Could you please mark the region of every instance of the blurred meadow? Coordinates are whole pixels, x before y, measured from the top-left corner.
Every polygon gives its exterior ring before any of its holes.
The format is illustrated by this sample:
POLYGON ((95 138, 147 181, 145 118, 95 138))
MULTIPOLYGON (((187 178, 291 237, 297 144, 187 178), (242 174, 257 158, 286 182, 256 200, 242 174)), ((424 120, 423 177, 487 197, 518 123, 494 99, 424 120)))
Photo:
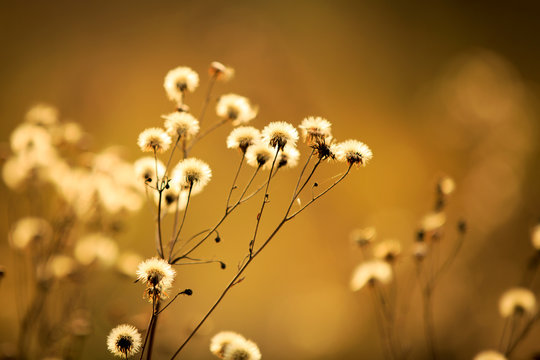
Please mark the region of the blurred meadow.
MULTIPOLYGON (((205 124, 217 120, 214 109, 217 95, 231 92, 242 94, 259 106, 259 115, 249 124, 261 128, 270 121, 287 121, 296 126, 308 115, 327 117, 337 140, 358 139, 369 145, 375 157, 365 168, 354 169, 344 182, 285 227, 188 345, 182 359, 210 359, 209 338, 220 330, 234 330, 257 342, 264 359, 378 359, 383 357, 369 295, 348 288, 352 271, 362 259, 361 251, 348 240, 353 229, 375 226, 378 239, 398 239, 403 245, 401 291, 408 291, 405 278, 414 271, 410 253, 422 217, 432 209, 438 178, 449 175, 457 183, 447 207, 449 225, 465 219, 469 229, 461 252, 438 286, 433 301, 439 359, 470 359, 480 350, 497 347, 504 323, 498 313, 499 295, 519 282, 532 250, 530 230, 540 219, 540 77, 539 6, 536 2, 468 1, 426 2, 334 1, 95 1, 33 1, 0 3, 0 155, 3 160, 9 155, 9 136, 31 106, 44 101, 58 108, 62 118, 79 123, 89 135, 89 147, 95 152, 116 145, 131 163, 142 156, 136 142, 142 129, 161 125, 161 115, 174 110, 163 91, 163 76, 175 66, 189 66, 199 73, 202 86, 185 100, 198 114, 208 85, 208 64, 217 60, 236 69, 232 81, 216 84, 205 124)), ((180 299, 160 320, 155 351, 156 359, 168 359, 226 285, 244 254, 259 205, 259 200, 241 207, 221 228, 221 243, 207 242, 200 253, 227 262, 225 271, 215 264, 177 267, 176 287, 193 289, 193 296, 180 299)), ((129 322, 143 330, 148 322, 148 302, 142 299, 141 286, 109 269, 97 269, 86 281, 85 302, 92 315, 91 333, 86 339, 80 359, 108 359, 105 337, 117 323, 129 322)), ((28 203, 1 184, 0 261, 6 272, 0 283, 0 354, 12 354, 26 291, 15 290, 21 280, 20 261, 6 239, 13 220, 28 214, 28 203)), ((239 154, 226 148, 225 139, 232 127, 226 125, 201 141, 193 153, 212 167, 213 179, 191 205, 186 231, 193 233, 219 220, 239 154)), ((155 255, 153 215, 145 208, 127 218, 117 239, 119 250, 137 251, 144 259, 155 255)), ((420 294, 413 293, 405 337, 415 359, 428 359, 422 325, 420 294)), ((295 177, 292 170, 283 171, 271 186, 275 189, 262 230, 268 233, 282 212, 277 205, 289 199, 295 177)), ((515 352, 516 359, 529 359, 540 350, 538 325, 515 352)), ((328 185, 337 171, 322 171, 315 180, 328 185)), ((456 239, 454 227, 450 225, 445 241, 456 239)), ((300 163, 310 153, 303 148, 300 163)))

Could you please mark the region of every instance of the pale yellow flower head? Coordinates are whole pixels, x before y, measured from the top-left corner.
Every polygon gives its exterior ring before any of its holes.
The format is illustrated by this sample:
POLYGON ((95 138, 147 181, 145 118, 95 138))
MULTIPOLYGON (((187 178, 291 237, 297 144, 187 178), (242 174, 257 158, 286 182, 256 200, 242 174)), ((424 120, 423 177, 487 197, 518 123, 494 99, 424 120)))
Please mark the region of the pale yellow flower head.
POLYGON ((190 92, 195 91, 199 84, 199 77, 197 73, 188 67, 178 67, 171 70, 166 74, 164 81, 164 88, 170 100, 177 102, 181 102, 183 98, 183 94, 186 90, 190 92))
POLYGON ((299 151, 295 148, 297 147, 286 145, 283 150, 279 153, 277 161, 277 167, 279 168, 284 167, 293 168, 297 166, 300 155, 299 151))
POLYGON ((373 284, 379 282, 382 284, 386 284, 390 282, 393 278, 392 269, 390 265, 386 262, 381 260, 371 260, 361 264, 354 270, 350 285, 351 290, 357 291, 369 284, 373 284))
POLYGON ((350 234, 350 239, 351 241, 359 246, 365 246, 370 244, 374 239, 376 235, 376 231, 375 227, 366 227, 368 228, 358 229, 354 229, 350 234))
POLYGON ((531 241, 533 246, 536 250, 540 250, 540 224, 536 224, 532 229, 531 236, 531 241))
POLYGON ((137 273, 138 279, 148 286, 148 287, 157 288, 163 292, 165 292, 171 287, 175 277, 176 272, 168 262, 160 258, 155 257, 146 260, 140 263, 137 269, 137 273))
POLYGON ((124 324, 112 329, 107 338, 107 346, 109 351, 116 356, 123 358, 132 356, 139 352, 142 342, 142 337, 136 328, 130 325, 124 324))
POLYGON ((23 249, 33 243, 40 242, 48 242, 52 236, 52 229, 48 222, 42 218, 32 217, 28 217, 18 220, 15 224, 11 236, 12 245, 16 248, 23 249))
POLYGON ((259 142, 247 148, 246 155, 246 161, 250 166, 257 167, 261 167, 261 169, 270 169, 275 155, 276 151, 268 146, 266 143, 259 142))
POLYGON ((148 156, 138 159, 134 164, 134 168, 136 179, 139 184, 148 184, 155 188, 157 187, 157 178, 159 175, 159 179, 163 178, 165 171, 165 167, 161 160, 157 159, 157 165, 156 162, 156 158, 148 156), (158 176, 156 176, 156 169, 157 167, 158 176))
POLYGON ((379 259, 389 262, 393 262, 401 253, 401 243, 396 240, 391 239, 385 240, 380 242, 376 244, 373 250, 374 256, 379 259))
POLYGON ((25 121, 28 123, 40 126, 49 126, 54 125, 58 123, 59 117, 58 110, 54 107, 48 104, 37 104, 28 111, 25 116, 25 121))
POLYGON ((210 64, 209 70, 209 74, 214 77, 218 80, 221 81, 225 82, 231 80, 233 77, 235 72, 233 68, 226 66, 219 62, 215 61, 210 64))
POLYGON ((313 145, 318 143, 325 142, 329 138, 331 138, 331 123, 325 119, 321 117, 315 117, 311 116, 304 119, 299 127, 301 131, 304 141, 309 145, 313 145))
POLYGON ((296 142, 298 139, 298 133, 295 127, 289 123, 283 122, 273 122, 266 125, 262 131, 262 140, 272 147, 282 149, 288 144, 291 146, 295 146, 296 142))
POLYGON ((161 128, 149 128, 141 132, 138 138, 138 145, 143 152, 154 152, 161 153, 169 149, 172 141, 170 136, 161 128))
POLYGON ((245 341, 245 338, 241 335, 235 332, 229 331, 222 331, 213 336, 210 342, 210 351, 219 358, 223 358, 226 348, 231 344, 237 342, 245 341))
POLYGON ((217 115, 221 118, 231 120, 233 126, 241 125, 247 123, 256 117, 258 112, 258 108, 252 105, 248 99, 242 96, 234 94, 228 94, 220 96, 216 108, 217 115))
POLYGON ((232 149, 239 148, 244 154, 248 148, 256 143, 260 140, 261 136, 260 131, 254 127, 248 126, 240 126, 233 129, 227 138, 227 147, 232 149))
POLYGON ((536 299, 534 293, 528 289, 519 287, 518 287, 507 290, 502 296, 499 301, 499 311, 501 316, 506 318, 516 313, 522 313, 529 316, 533 316, 537 310, 536 299))
POLYGON ((479 353, 472 359, 475 360, 507 360, 507 359, 504 355, 497 351, 491 350, 487 350, 479 353))
POLYGON ((359 141, 355 140, 348 140, 337 144, 337 145, 334 151, 337 160, 342 162, 346 162, 350 165, 358 164, 364 166, 371 160, 373 156, 372 152, 369 147, 365 144, 359 141))
POLYGON ((167 132, 171 137, 173 139, 182 138, 186 139, 190 139, 196 135, 199 131, 199 122, 194 116, 189 113, 177 111, 163 116, 161 117, 165 119, 164 126, 167 132))
POLYGON ((191 186, 191 192, 195 194, 201 192, 208 183, 212 176, 212 172, 209 166, 205 162, 195 158, 188 158, 179 162, 173 171, 173 178, 179 182, 180 189, 189 189, 191 186))

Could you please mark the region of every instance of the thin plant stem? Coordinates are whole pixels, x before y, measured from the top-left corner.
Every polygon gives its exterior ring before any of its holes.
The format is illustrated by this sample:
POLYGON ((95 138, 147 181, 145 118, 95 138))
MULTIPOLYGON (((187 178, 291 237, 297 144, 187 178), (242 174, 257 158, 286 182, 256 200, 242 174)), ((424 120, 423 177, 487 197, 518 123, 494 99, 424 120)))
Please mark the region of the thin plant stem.
POLYGON ((152 311, 151 317, 147 329, 144 342, 143 343, 141 350, 141 354, 140 355, 139 360, 142 360, 145 350, 149 336, 151 327, 152 327, 155 317, 154 311, 152 311))
POLYGON ((376 325, 379 331, 380 340, 383 353, 385 358, 392 359, 392 352, 390 349, 391 345, 388 341, 388 338, 386 334, 385 317, 384 312, 381 308, 378 299, 375 288, 374 289, 374 284, 370 284, 369 289, 371 296, 374 310, 376 318, 376 325))
POLYGON ((228 196, 226 206, 226 211, 229 207, 230 199, 233 191, 236 187, 236 183, 243 164, 244 162, 245 156, 245 152, 242 152, 242 156, 238 167, 230 190, 228 196))
POLYGON ((211 78, 203 105, 201 111, 199 118, 199 125, 201 125, 204 119, 205 113, 210 100, 212 91, 218 75, 217 71, 211 78))
MULTIPOLYGON (((150 333, 149 340, 148 338, 148 343, 147 360, 151 360, 156 329, 159 315, 160 303, 159 299, 156 299, 153 303, 153 314, 154 320, 150 329, 149 328, 150 333), (154 305, 155 302, 155 307, 154 305)), ((152 296, 156 297, 155 295, 152 296)))
POLYGON ((514 351, 517 347, 525 338, 529 333, 533 326, 539 318, 539 315, 536 315, 536 316, 530 319, 523 329, 520 334, 516 336, 516 338, 513 343, 509 344, 509 345, 505 353, 505 355, 508 359, 510 356, 514 351))
MULTIPOLYGON (((177 147, 181 137, 179 134, 172 149, 167 162, 163 176, 166 177, 170 166, 171 161, 173 157, 174 152, 177 147)), ((156 177, 158 177, 157 168, 157 160, 156 163, 156 177)), ((157 184, 157 181, 156 182, 157 184)))
POLYGON ((169 258, 169 262, 172 260, 172 256, 174 248, 182 230, 184 225, 188 210, 190 201, 190 199, 193 187, 193 183, 191 181, 190 185, 187 198, 186 206, 183 213, 183 217, 178 230, 174 239, 170 247, 169 258))

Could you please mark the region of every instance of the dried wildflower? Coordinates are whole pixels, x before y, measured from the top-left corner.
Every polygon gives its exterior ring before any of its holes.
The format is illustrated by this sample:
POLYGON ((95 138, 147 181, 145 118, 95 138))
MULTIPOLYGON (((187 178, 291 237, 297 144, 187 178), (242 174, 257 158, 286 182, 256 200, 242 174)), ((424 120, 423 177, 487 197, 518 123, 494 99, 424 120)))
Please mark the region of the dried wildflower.
POLYGON ((437 184, 437 190, 442 194, 447 196, 454 192, 456 186, 454 180, 451 178, 447 176, 441 178, 437 184))
MULTIPOLYGON (((162 193, 161 205, 163 210, 167 213, 172 213, 184 210, 187 204, 187 192, 181 190, 178 179, 174 178, 169 182, 169 188, 165 188, 162 193)), ((159 192, 155 192, 154 198, 156 206, 160 205, 159 204, 159 192)), ((192 189, 192 195, 196 195, 197 191, 193 192, 192 189)), ((196 191, 197 189, 195 186, 194 188, 196 191)))
POLYGON ((14 156, 7 159, 2 168, 2 177, 4 182, 9 189, 14 190, 18 190, 24 187, 26 183, 32 179, 32 175, 33 169, 24 159, 18 156, 14 156))
POLYGON ((501 297, 499 303, 499 311, 502 317, 508 317, 516 313, 521 314, 525 314, 532 316, 535 314, 537 309, 536 304, 536 299, 534 293, 528 289, 524 288, 517 287, 506 291, 501 297))
POLYGON ((157 180, 163 178, 165 171, 165 167, 163 163, 158 159, 156 165, 156 159, 148 156, 138 159, 134 164, 134 169, 136 177, 138 182, 142 184, 148 184, 155 188, 157 187, 157 180), (158 173, 156 177, 156 167, 158 173))
POLYGON ((110 352, 116 356, 121 357, 128 357, 136 354, 140 349, 142 341, 142 337, 136 328, 130 325, 124 324, 118 326, 111 330, 107 338, 107 345, 110 352))
POLYGON ((350 286, 353 291, 357 291, 364 287, 367 284, 373 284, 377 282, 384 284, 389 283, 392 279, 392 269, 390 265, 386 262, 379 260, 370 260, 372 261, 365 262, 361 264, 354 270, 352 280, 351 278, 350 286))
POLYGON ((208 183, 212 176, 211 168, 204 162, 195 158, 188 158, 178 163, 178 164, 173 171, 173 178, 177 180, 181 189, 187 189, 191 188, 192 193, 199 193, 208 183))
POLYGON ((11 149, 16 154, 22 154, 34 152, 52 151, 52 139, 50 133, 42 127, 31 124, 21 124, 11 133, 10 140, 11 149))
POLYGON ((216 61, 215 61, 210 64, 209 70, 209 74, 213 77, 214 77, 218 80, 223 81, 225 82, 231 80, 234 75, 234 69, 230 67, 228 67, 221 63, 216 61))
POLYGON ((304 140, 308 145, 312 146, 321 143, 325 143, 327 139, 331 137, 331 123, 325 119, 321 117, 308 117, 304 119, 299 127, 301 130, 302 136, 304 140))
POLYGON ((40 126, 48 126, 53 125, 57 123, 59 118, 58 111, 55 107, 47 104, 38 104, 34 106, 26 113, 25 120, 28 123, 40 126))
POLYGON ((271 148, 265 143, 260 142, 249 147, 246 153, 246 162, 251 166, 256 167, 260 167, 263 169, 268 169, 271 167, 273 159, 275 155, 276 151, 271 148))
POLYGON ((479 353, 472 359, 475 360, 507 360, 507 358, 502 354, 496 351, 492 350, 487 350, 479 353))
POLYGON ((364 166, 371 160, 373 156, 372 152, 368 146, 361 142, 356 140, 348 140, 338 144, 335 149, 335 155, 338 160, 342 162, 346 162, 350 165, 358 164, 364 166))
POLYGON ((251 105, 250 101, 245 97, 234 94, 228 94, 220 96, 216 108, 217 115, 221 118, 231 120, 233 126, 235 126, 248 123, 257 116, 258 108, 255 106, 251 105))
POLYGON ((241 335, 235 332, 229 331, 222 331, 213 336, 210 342, 210 351, 219 358, 223 358, 226 349, 231 343, 245 341, 245 338, 241 335))
POLYGON ((54 278, 61 279, 71 274, 75 271, 76 267, 76 263, 74 259, 68 256, 64 255, 57 255, 53 256, 48 264, 48 271, 54 278))
POLYGON ((244 154, 248 148, 256 143, 260 140, 261 135, 259 130, 253 127, 247 126, 241 126, 233 129, 227 138, 227 147, 232 149, 239 148, 244 154))
POLYGON ((393 262, 401 253, 401 243, 396 240, 385 240, 375 245, 374 250, 374 256, 379 259, 389 262, 393 262))
POLYGON ((533 227, 531 235, 531 241, 533 246, 536 250, 540 250, 540 224, 538 224, 533 227))
POLYGON ((376 229, 373 227, 366 227, 368 228, 360 229, 354 229, 350 234, 350 240, 354 243, 361 247, 369 245, 372 242, 376 235, 376 229))
POLYGON ((230 343, 225 347, 224 351, 223 360, 260 360, 262 356, 258 347, 253 341, 248 340, 244 339, 244 340, 235 341, 230 343))
POLYGON ((175 101, 181 103, 183 99, 183 94, 186 90, 192 92, 198 87, 199 83, 199 77, 197 73, 188 67, 178 67, 171 70, 166 74, 164 81, 164 88, 168 96, 171 101, 175 101))
POLYGON ((22 249, 26 248, 30 244, 36 242, 47 242, 52 237, 52 228, 46 220, 35 217, 26 217, 18 220, 13 229, 11 238, 12 244, 15 248, 22 249))
POLYGON ((115 263, 118 253, 118 247, 115 241, 104 234, 98 233, 92 233, 94 234, 89 234, 78 240, 74 250, 74 255, 78 262, 85 266, 90 265, 96 261, 97 261, 102 265, 107 267, 111 266, 115 263))
POLYGON ((138 145, 143 152, 154 152, 160 153, 166 151, 170 146, 172 141, 170 137, 163 129, 159 128, 149 128, 141 132, 138 138, 138 145))
POLYGON ((414 257, 417 261, 421 261, 426 257, 428 250, 428 248, 425 242, 421 241, 418 241, 413 244, 413 250, 412 252, 414 257))
POLYGON ((284 122, 272 122, 267 125, 262 131, 262 140, 272 147, 282 149, 288 144, 294 146, 298 138, 298 133, 294 126, 288 123, 284 122))
POLYGON ((286 167, 292 168, 297 166, 300 154, 296 147, 290 146, 285 146, 283 150, 279 153, 277 161, 277 166, 278 168, 288 166, 286 167))
POLYGON ((176 274, 175 270, 171 266, 168 262, 162 259, 154 257, 155 258, 148 259, 140 263, 137 269, 138 280, 142 281, 145 284, 147 284, 146 294, 151 302, 154 296, 164 298, 168 295, 166 293, 171 286, 176 274))
POLYGON ((189 139, 196 135, 199 131, 199 123, 197 119, 192 115, 186 112, 177 112, 179 111, 168 114, 161 117, 165 119, 164 126, 168 134, 174 139, 180 138, 189 139))
POLYGON ((426 214, 421 220, 420 227, 425 233, 439 230, 446 222, 446 216, 444 212, 440 211, 441 212, 434 212, 426 214))

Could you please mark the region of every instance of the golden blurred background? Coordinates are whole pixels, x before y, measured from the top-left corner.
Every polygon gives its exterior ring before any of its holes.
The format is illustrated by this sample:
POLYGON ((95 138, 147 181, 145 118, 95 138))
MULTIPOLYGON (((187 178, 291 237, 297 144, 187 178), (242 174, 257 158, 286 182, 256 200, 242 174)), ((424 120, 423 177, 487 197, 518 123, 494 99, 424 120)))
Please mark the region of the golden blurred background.
MULTIPOLYGON (((207 69, 210 61, 218 60, 236 69, 233 81, 216 85, 214 95, 233 92, 249 97, 261 109, 253 124, 261 129, 269 121, 286 121, 297 125, 308 115, 324 116, 331 122, 336 139, 356 138, 371 146, 375 158, 366 168, 357 169, 343 184, 288 226, 248 271, 245 280, 231 292, 183 354, 185 359, 210 359, 209 337, 220 330, 235 330, 258 343, 264 359, 372 359, 383 358, 368 293, 349 291, 349 279, 362 254, 349 242, 349 233, 356 227, 376 226, 379 238, 399 238, 406 251, 412 243, 421 217, 432 208, 436 180, 442 175, 452 176, 458 187, 449 204, 449 222, 466 219, 470 230, 461 253, 437 290, 434 300, 438 348, 443 359, 466 359, 483 349, 497 347, 503 324, 496 307, 501 292, 517 284, 531 252, 530 229, 540 217, 540 169, 538 120, 540 67, 538 5, 532 1, 503 2, 469 1, 428 2, 330 1, 129 1, 59 1, 1 2, 0 7, 1 50, 0 65, 0 141, 5 155, 10 132, 21 122, 27 109, 39 101, 56 105, 64 118, 78 122, 91 136, 94 151, 120 144, 131 162, 142 156, 135 142, 142 129, 161 125, 160 115, 173 110, 163 91, 163 76, 179 64, 192 67, 201 77, 201 88, 186 100, 197 114, 208 83, 207 69)), ((257 200, 234 214, 222 229, 222 243, 205 245, 200 256, 222 258, 229 266, 224 272, 212 264, 178 268, 177 288, 193 288, 194 296, 181 299, 160 320, 155 359, 167 359, 231 278, 246 249, 258 205, 257 200)), ((82 359, 109 359, 104 339, 118 319, 145 327, 150 307, 142 297, 142 286, 104 269, 88 281, 87 299, 93 315, 93 332, 86 341, 82 359)), ((214 176, 208 188, 192 202, 187 230, 194 232, 216 222, 220 215, 239 155, 225 148, 225 138, 231 128, 221 128, 198 146, 193 154, 210 163, 214 176)), ((0 263, 6 266, 6 277, 0 284, 0 343, 5 347, 15 340, 17 328, 15 277, 9 270, 15 260, 6 240, 1 242, 0 263)), ((118 238, 120 248, 136 250, 145 257, 154 256, 152 218, 145 209, 128 221, 125 232, 118 238)), ((281 214, 280 200, 288 199, 298 168, 277 179, 264 231, 268 232, 281 214)), ((416 358, 427 358, 420 318, 420 297, 412 297, 411 324, 404 334, 416 358)), ((538 347, 539 329, 535 329, 515 354, 528 359, 538 347)), ((8 201, 3 188, 0 228, 5 240, 8 229, 8 201)), ((330 164, 318 180, 322 182, 343 169, 330 164)), ((411 272, 410 261, 403 256, 403 272, 411 272)), ((217 117, 209 110, 206 124, 217 117)), ((12 208, 15 217, 23 216, 20 209, 12 208)))

